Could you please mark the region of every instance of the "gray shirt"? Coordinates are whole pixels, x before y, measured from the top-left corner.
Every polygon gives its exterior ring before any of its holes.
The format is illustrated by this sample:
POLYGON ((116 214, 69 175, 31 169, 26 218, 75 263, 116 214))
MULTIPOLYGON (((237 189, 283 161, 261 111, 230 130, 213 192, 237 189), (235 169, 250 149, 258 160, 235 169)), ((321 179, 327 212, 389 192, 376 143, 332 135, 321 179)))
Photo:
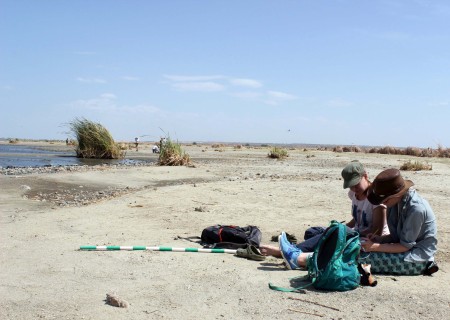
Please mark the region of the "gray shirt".
POLYGON ((433 261, 435 253, 437 249, 437 229, 435 216, 428 202, 419 195, 414 189, 410 188, 400 201, 397 206, 392 207, 387 209, 388 221, 387 220, 392 242, 401 244, 409 249, 405 257, 405 261, 412 262, 416 262, 433 261))

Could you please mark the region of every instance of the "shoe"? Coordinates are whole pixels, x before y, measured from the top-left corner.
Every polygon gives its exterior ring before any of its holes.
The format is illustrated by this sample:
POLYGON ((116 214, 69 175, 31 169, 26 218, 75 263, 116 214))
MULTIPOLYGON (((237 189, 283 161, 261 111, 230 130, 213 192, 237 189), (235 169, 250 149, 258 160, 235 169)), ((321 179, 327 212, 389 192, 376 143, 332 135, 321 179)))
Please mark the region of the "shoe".
POLYGON ((278 239, 281 254, 285 262, 288 269, 292 270, 297 269, 299 268, 298 261, 297 262, 298 257, 302 251, 295 246, 290 243, 287 239, 285 232, 282 232, 278 239))
POLYGON ((245 248, 241 248, 237 249, 236 254, 236 256, 246 258, 251 260, 262 261, 266 259, 266 257, 262 255, 258 248, 257 248, 253 245, 249 245, 245 248))
POLYGON ((436 262, 434 261, 428 263, 427 268, 424 272, 423 274, 426 275, 430 276, 434 273, 440 270, 436 262))
MULTIPOLYGON (((286 233, 286 237, 290 243, 297 243, 298 241, 295 235, 294 234, 286 233)), ((275 235, 271 237, 271 241, 273 242, 277 242, 278 240, 279 235, 275 235)))
POLYGON ((289 241, 288 234, 283 231, 279 237, 281 237, 281 241, 283 242, 286 247, 297 248, 296 246, 291 243, 291 241, 289 241))

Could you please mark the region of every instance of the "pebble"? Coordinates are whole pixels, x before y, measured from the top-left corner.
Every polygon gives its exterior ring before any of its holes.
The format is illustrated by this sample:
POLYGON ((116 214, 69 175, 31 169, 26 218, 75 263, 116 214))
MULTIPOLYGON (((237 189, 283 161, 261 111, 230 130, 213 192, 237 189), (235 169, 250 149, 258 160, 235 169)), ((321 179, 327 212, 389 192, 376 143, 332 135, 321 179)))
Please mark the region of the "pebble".
POLYGON ((134 167, 143 166, 152 166, 155 164, 152 162, 131 162, 133 163, 115 164, 104 164, 91 166, 85 165, 54 166, 28 167, 0 167, 0 174, 5 175, 11 175, 18 176, 16 175, 37 174, 59 173, 61 172, 79 172, 94 171, 107 168, 109 169, 120 168, 134 167))

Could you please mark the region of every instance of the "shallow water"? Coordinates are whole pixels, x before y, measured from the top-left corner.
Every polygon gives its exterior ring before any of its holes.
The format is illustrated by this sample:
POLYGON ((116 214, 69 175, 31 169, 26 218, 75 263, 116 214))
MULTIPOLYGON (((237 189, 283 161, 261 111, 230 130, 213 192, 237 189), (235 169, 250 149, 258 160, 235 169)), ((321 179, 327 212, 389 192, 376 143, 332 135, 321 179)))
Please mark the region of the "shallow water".
POLYGON ((35 147, 36 146, 0 144, 0 168, 15 167, 33 167, 56 166, 81 165, 119 164, 131 164, 142 161, 127 159, 85 159, 77 158, 74 150, 67 151, 53 150, 49 150, 49 148, 35 147))

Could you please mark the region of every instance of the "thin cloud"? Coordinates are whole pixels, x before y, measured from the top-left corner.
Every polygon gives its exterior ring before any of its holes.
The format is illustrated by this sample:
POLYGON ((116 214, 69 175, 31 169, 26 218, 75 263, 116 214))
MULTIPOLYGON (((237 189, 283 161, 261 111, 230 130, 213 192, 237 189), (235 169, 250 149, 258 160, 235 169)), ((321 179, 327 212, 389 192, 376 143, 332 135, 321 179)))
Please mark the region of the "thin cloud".
POLYGON ((450 106, 450 101, 442 101, 438 102, 435 102, 429 103, 429 106, 432 107, 446 107, 450 106))
POLYGON ((236 92, 229 94, 232 96, 239 99, 250 100, 257 101, 272 105, 278 105, 284 102, 297 99, 296 96, 280 91, 272 91, 262 92, 256 89, 263 87, 263 84, 257 80, 249 78, 232 78, 221 75, 186 76, 184 75, 168 75, 166 74, 162 76, 167 80, 166 82, 174 89, 178 91, 216 92, 226 91, 230 85, 237 87, 241 87, 255 89, 254 91, 250 90, 241 92, 236 92))
POLYGON ((14 87, 9 85, 4 85, 6 86, 2 86, 2 90, 6 91, 10 91, 14 90, 14 87))
POLYGON ((268 91, 267 93, 267 97, 263 102, 269 105, 273 105, 274 106, 278 105, 284 102, 298 99, 296 96, 286 93, 278 91, 268 91))
POLYGON ((214 92, 226 90, 224 86, 218 83, 214 82, 178 82, 173 84, 172 83, 172 87, 179 91, 191 91, 210 92, 214 92))
POLYGON ((216 92, 225 90, 227 88, 216 80, 222 80, 224 77, 220 75, 202 76, 193 76, 171 75, 163 75, 163 77, 169 81, 170 86, 174 89, 178 91, 186 91, 209 92, 216 92))
POLYGON ((192 76, 172 75, 163 75, 164 77, 165 78, 171 81, 180 82, 206 82, 214 80, 218 80, 226 77, 220 75, 202 76, 192 76))
POLYGON ((263 86, 262 83, 256 80, 252 79, 238 78, 233 78, 235 79, 230 79, 230 83, 235 86, 249 87, 252 88, 259 88, 263 86))
POLYGON ((81 99, 70 103, 71 106, 78 109, 86 109, 95 111, 103 113, 111 112, 118 113, 131 114, 129 113, 138 114, 147 114, 152 113, 152 114, 160 112, 159 108, 151 105, 145 104, 141 104, 133 106, 128 106, 124 105, 122 106, 117 104, 117 95, 110 93, 103 93, 99 97, 90 99, 81 99))
POLYGON ((283 100, 293 100, 297 99, 297 97, 293 95, 286 93, 278 91, 268 91, 269 98, 270 97, 274 99, 283 100))
POLYGON ((76 80, 83 83, 90 83, 103 84, 107 81, 101 78, 88 78, 78 77, 76 80))

